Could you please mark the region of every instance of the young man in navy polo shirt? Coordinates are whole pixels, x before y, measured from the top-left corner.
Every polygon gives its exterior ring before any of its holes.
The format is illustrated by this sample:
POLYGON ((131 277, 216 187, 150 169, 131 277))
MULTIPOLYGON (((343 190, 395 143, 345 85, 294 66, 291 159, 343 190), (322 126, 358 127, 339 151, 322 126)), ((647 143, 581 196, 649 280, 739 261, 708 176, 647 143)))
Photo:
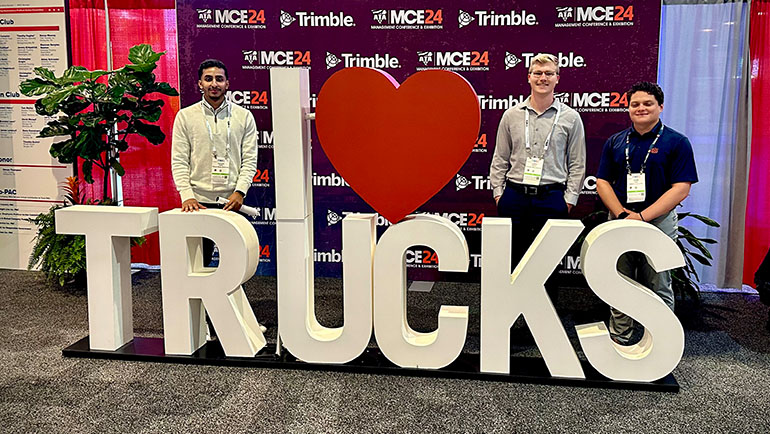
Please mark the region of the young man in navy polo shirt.
MULTIPOLYGON (((605 142, 597 175, 597 192, 613 218, 645 221, 657 227, 672 239, 676 239, 678 223, 675 207, 688 196, 692 184, 698 181, 692 147, 687 137, 660 122, 660 114, 663 109, 664 93, 656 83, 640 82, 633 85, 627 93, 632 127, 614 134, 605 142)), ((638 252, 629 252, 620 257, 617 270, 653 290, 673 311, 674 299, 670 271, 655 273, 643 254, 638 252)), ((626 345, 633 343, 634 320, 613 307, 609 325, 610 333, 614 341, 626 345)))

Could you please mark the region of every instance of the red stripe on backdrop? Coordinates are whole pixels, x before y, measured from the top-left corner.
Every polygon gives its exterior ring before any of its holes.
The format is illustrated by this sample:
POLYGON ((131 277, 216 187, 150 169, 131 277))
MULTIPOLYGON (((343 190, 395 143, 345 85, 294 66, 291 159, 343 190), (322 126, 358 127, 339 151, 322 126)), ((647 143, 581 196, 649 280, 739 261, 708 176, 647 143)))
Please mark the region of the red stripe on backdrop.
POLYGON ((766 122, 767 116, 767 108, 770 104, 770 0, 754 0, 751 7, 750 36, 752 98, 752 128, 751 157, 747 206, 743 282, 754 285, 754 275, 770 246, 770 123, 766 122))
MULTIPOLYGON (((178 88, 178 75, 176 37, 176 18, 173 0, 136 2, 108 1, 114 68, 119 68, 127 63, 127 55, 131 46, 142 43, 149 43, 155 51, 166 51, 154 72, 160 81, 165 81, 178 88)), ((121 154, 121 163, 127 171, 122 178, 124 205, 155 207, 161 212, 179 206, 179 197, 174 186, 170 170, 171 132, 174 118, 179 108, 179 98, 162 97, 166 103, 158 124, 168 138, 162 145, 155 146, 140 138, 129 139, 129 150, 121 154)), ((104 0, 70 0, 70 12, 72 35, 73 65, 81 65, 91 69, 107 69, 104 0)), ((141 262, 153 265, 159 264, 158 233, 147 236, 147 243, 132 250, 132 262, 141 262)), ((95 184, 85 187, 87 197, 102 198, 102 172, 94 167, 95 184)))
MULTIPOLYGON (((157 123, 166 135, 166 140, 160 145, 156 146, 139 137, 135 137, 129 140, 129 149, 121 154, 121 162, 127 173, 122 178, 124 205, 157 207, 161 212, 180 206, 180 200, 174 184, 170 168, 171 141, 173 122, 179 107, 179 97, 162 97, 165 103, 161 117, 157 123)), ((154 72, 159 80, 168 82, 175 88, 179 89, 177 54, 176 14, 173 2, 163 1, 150 2, 146 1, 141 3, 152 7, 145 9, 119 9, 108 0, 113 49, 113 62, 115 69, 127 64, 127 55, 130 47, 142 43, 150 44, 155 51, 167 51, 158 63, 158 67, 154 72), (170 8, 163 9, 158 7, 170 4, 170 8)), ((156 265, 160 263, 158 237, 157 233, 147 237, 147 243, 132 250, 132 261, 156 265)))
MULTIPOLYGON (((108 70, 104 1, 70 0, 70 17, 72 65, 82 66, 92 70, 97 69, 108 70)), ((81 183, 81 190, 87 198, 102 199, 102 190, 103 171, 94 165, 93 172, 94 184, 81 183)), ((78 159, 78 176, 82 181, 81 163, 78 159)))

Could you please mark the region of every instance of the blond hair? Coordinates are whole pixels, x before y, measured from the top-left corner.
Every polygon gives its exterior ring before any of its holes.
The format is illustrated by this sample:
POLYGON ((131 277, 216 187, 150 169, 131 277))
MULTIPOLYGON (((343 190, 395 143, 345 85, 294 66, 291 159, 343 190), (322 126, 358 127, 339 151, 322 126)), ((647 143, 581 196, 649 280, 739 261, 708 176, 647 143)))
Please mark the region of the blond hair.
POLYGON ((559 68, 558 61, 557 57, 551 54, 545 53, 539 53, 531 60, 528 72, 531 72, 534 65, 537 64, 542 65, 548 63, 553 63, 555 67, 557 76, 559 73, 559 68))

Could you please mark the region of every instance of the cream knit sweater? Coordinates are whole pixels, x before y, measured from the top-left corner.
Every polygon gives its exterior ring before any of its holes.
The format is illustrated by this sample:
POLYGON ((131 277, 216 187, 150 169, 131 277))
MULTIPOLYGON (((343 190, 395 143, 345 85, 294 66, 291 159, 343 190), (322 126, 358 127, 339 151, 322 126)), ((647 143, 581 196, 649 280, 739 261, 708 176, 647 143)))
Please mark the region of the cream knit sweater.
POLYGON ((173 178, 182 202, 193 197, 200 202, 214 203, 218 195, 227 198, 236 190, 246 194, 256 173, 257 153, 257 131, 254 118, 251 112, 235 104, 226 101, 216 111, 204 100, 178 111, 173 128, 171 164, 173 178), (215 150, 218 156, 224 156, 226 152, 228 116, 230 117, 229 160, 230 171, 227 185, 213 185, 211 177, 212 165, 212 157, 215 150), (206 120, 211 129, 210 135, 206 120))

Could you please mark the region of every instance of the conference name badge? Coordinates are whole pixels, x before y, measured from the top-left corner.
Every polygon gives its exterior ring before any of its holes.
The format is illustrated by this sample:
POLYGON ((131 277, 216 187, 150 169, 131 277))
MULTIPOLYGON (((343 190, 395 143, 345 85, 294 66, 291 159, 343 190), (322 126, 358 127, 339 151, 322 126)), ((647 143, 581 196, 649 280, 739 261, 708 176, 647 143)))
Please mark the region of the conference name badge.
POLYGON ((645 175, 644 173, 631 173, 627 175, 627 194, 626 203, 632 203, 643 202, 646 198, 645 175))
POLYGON ((539 185, 542 177, 544 159, 539 158, 535 157, 528 157, 526 161, 523 179, 523 184, 530 185, 539 185))
POLYGON ((230 171, 228 159, 224 158, 220 158, 214 157, 212 160, 212 185, 218 186, 227 185, 230 171))

